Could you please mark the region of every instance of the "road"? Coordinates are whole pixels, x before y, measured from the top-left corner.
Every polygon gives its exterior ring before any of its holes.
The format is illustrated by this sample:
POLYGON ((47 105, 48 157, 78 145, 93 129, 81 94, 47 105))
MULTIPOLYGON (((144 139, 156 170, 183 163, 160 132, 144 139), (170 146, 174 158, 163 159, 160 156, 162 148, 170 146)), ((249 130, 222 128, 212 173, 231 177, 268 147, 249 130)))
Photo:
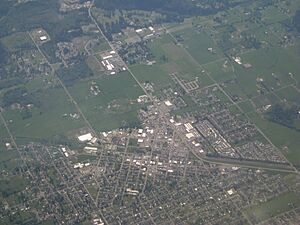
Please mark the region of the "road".
MULTIPOLYGON (((37 44, 29 32, 28 33, 29 35, 36 47, 45 60, 51 68, 56 78, 57 79, 64 90, 66 94, 74 105, 78 112, 81 116, 87 125, 94 136, 98 137, 97 133, 92 126, 82 111, 77 103, 68 90, 56 73, 55 70, 55 68, 53 66, 46 57, 37 44)), ((79 179, 77 181, 81 186, 82 184, 89 196, 92 200, 96 208, 97 208, 102 220, 106 223, 104 224, 108 224, 101 210, 98 208, 97 203, 94 198, 93 198, 83 182, 79 179)))
MULTIPOLYGON (((93 5, 92 3, 88 10, 88 12, 89 16, 94 23, 101 34, 109 45, 111 49, 111 50, 115 51, 117 55, 123 62, 126 68, 132 77, 134 79, 144 92, 149 98, 154 105, 156 105, 154 101, 152 96, 147 92, 144 87, 139 81, 132 71, 129 69, 127 65, 119 55, 117 51, 111 42, 108 40, 99 26, 96 20, 92 15, 91 8, 92 10, 93 5)), ((238 104, 231 99, 231 98, 220 85, 203 67, 199 62, 195 60, 193 56, 182 46, 181 47, 195 63, 203 70, 204 70, 209 77, 214 83, 231 102, 234 106, 235 105, 242 113, 243 111, 238 104)), ((281 172, 293 172, 299 174, 299 171, 287 160, 285 156, 283 156, 289 164, 293 170, 284 169, 280 168, 275 169, 267 167, 263 167, 259 166, 260 167, 245 165, 239 165, 247 168, 251 168, 262 169, 271 170, 281 172)), ((202 158, 198 158, 201 160, 205 162, 218 164, 225 165, 237 165, 237 163, 236 162, 232 163, 224 162, 217 162, 210 160, 202 158)), ((254 124, 259 133, 275 148, 278 149, 265 134, 254 124)), ((176 38, 172 35, 172 33, 168 31, 168 29, 164 27, 164 28, 174 41, 177 42, 176 38)), ((248 120, 251 121, 249 117, 245 114, 248 120)))
MULTIPOLYGON (((211 76, 209 72, 207 72, 203 66, 190 54, 186 48, 180 45, 181 47, 190 58, 190 59, 198 65, 201 69, 205 71, 206 75, 210 78, 223 94, 227 97, 230 102, 240 110, 240 112, 244 113, 244 114, 247 119, 247 120, 251 121, 250 117, 245 113, 237 103, 232 100, 232 99, 228 94, 215 79, 211 76)), ((297 173, 299 173, 299 172, 295 166, 291 163, 287 159, 282 153, 273 143, 255 123, 253 124, 259 133, 268 141, 271 146, 278 150, 279 154, 283 155, 282 156, 297 173)), ((175 38, 171 32, 169 32, 167 28, 165 28, 167 33, 175 42, 176 43, 177 43, 177 39, 175 38)))
POLYGON ((32 36, 29 32, 27 32, 34 44, 40 53, 43 57, 44 59, 50 67, 52 71, 59 83, 62 87, 68 97, 73 104, 80 115, 87 125, 89 129, 90 129, 94 136, 98 137, 97 133, 92 126, 82 111, 77 103, 68 90, 61 80, 57 74, 56 75, 55 69, 53 66, 46 57, 44 53, 41 50, 36 42, 32 36))
POLYGON ((94 23, 101 34, 104 38, 105 40, 109 45, 112 51, 115 51, 117 56, 122 62, 127 71, 129 72, 132 77, 140 87, 150 100, 153 102, 153 98, 152 95, 150 95, 143 85, 142 85, 133 73, 124 61, 120 56, 118 52, 113 45, 107 38, 102 31, 94 17, 93 18, 91 10, 94 4, 94 0, 88 9, 88 13, 90 18, 94 23))

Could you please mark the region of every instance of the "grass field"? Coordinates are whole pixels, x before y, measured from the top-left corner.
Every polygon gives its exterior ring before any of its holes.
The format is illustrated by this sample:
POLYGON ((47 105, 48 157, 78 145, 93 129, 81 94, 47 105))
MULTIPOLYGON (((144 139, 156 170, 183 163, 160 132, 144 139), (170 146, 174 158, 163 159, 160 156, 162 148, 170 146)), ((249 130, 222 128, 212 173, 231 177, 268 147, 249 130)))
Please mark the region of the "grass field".
POLYGON ((254 111, 255 109, 256 108, 252 105, 250 100, 246 100, 246 101, 241 102, 238 104, 241 109, 246 113, 249 113, 254 111))
POLYGON ((172 73, 176 73, 185 79, 192 79, 201 73, 201 69, 199 67, 182 48, 174 43, 170 36, 164 35, 162 38, 158 39, 153 42, 149 44, 149 46, 153 55, 163 71, 168 74, 172 73), (167 60, 165 63, 160 60, 162 56, 165 56, 167 60))
POLYGON ((251 220, 253 219, 260 222, 277 215, 288 211, 292 209, 300 206, 300 198, 299 194, 293 192, 289 192, 276 197, 272 199, 271 200, 256 206, 253 206, 249 208, 245 211, 247 216, 251 220))
POLYGON ((26 119, 22 118, 22 110, 16 109, 8 109, 3 113, 5 118, 8 123, 9 128, 13 134, 17 139, 22 137, 35 138, 48 138, 54 135, 59 134, 65 134, 69 131, 75 129, 85 126, 85 125, 81 119, 73 119, 68 115, 71 114, 77 113, 77 112, 74 106, 67 97, 63 89, 61 88, 47 88, 49 89, 44 89, 34 92, 36 97, 40 103, 40 106, 31 108, 30 111, 33 115, 31 117, 26 119))
POLYGON ((9 141, 9 136, 5 126, 4 125, 1 119, 0 121, 0 141, 1 139, 0 144, 0 150, 5 148, 4 145, 5 147, 5 142, 8 141, 9 141))
POLYGON ((1 41, 4 46, 10 51, 14 51, 18 50, 23 47, 26 46, 27 48, 29 47, 34 48, 34 46, 28 34, 24 32, 20 32, 12 35, 1 38, 1 41))
POLYGON ((262 108, 264 106, 269 105, 273 105, 281 101, 280 100, 279 98, 272 93, 266 93, 268 94, 261 95, 257 95, 257 96, 252 98, 252 101, 256 107, 257 108, 262 108))
POLYGON ((270 6, 263 10, 262 15, 263 20, 268 24, 280 22, 288 18, 289 18, 289 14, 281 12, 279 9, 274 6, 270 6))
POLYGON ((193 28, 188 28, 174 33, 175 36, 180 35, 184 40, 182 43, 183 45, 188 51, 196 60, 198 63, 203 64, 213 61, 214 61, 222 57, 223 57, 221 52, 218 48, 216 44, 204 31, 200 32, 198 32, 193 28), (213 50, 213 53, 207 50, 210 48, 214 49, 213 50))
POLYGON ((155 64, 150 66, 146 65, 137 65, 133 66, 130 68, 140 82, 142 82, 142 83, 147 81, 153 83, 154 85, 155 90, 159 90, 162 88, 168 86, 171 82, 172 84, 172 80, 168 73, 166 73, 162 68, 161 70, 161 66, 157 64, 155 64))
POLYGON ((14 177, 10 177, 10 179, 0 179, 0 191, 2 195, 11 195, 15 193, 19 192, 25 189, 26 185, 26 183, 25 179, 20 176, 12 176, 14 177))
POLYGON ((99 53, 103 51, 110 50, 111 50, 111 48, 107 42, 102 36, 101 38, 99 38, 97 43, 93 45, 93 49, 92 47, 93 54, 99 53))
POLYGON ((290 102, 296 104, 300 105, 300 92, 297 90, 292 86, 291 86, 289 87, 288 87, 281 89, 277 91, 276 92, 276 93, 282 100, 290 102))
POLYGON ((235 78, 233 67, 232 68, 230 64, 224 57, 224 59, 209 63, 210 64, 203 65, 204 69, 213 77, 216 82, 222 82, 235 78))
POLYGON ((21 163, 18 152, 15 150, 8 150, 0 148, 0 169, 1 171, 12 172, 16 170, 20 167, 21 163))
POLYGON ((97 57, 93 56, 89 56, 86 60, 86 63, 91 70, 95 75, 101 75, 99 76, 103 75, 103 68, 101 66, 100 62, 97 57))
POLYGON ((143 94, 142 90, 133 79, 128 72, 124 72, 115 76, 105 77, 101 79, 97 78, 91 80, 81 81, 78 82, 73 86, 68 89, 93 127, 98 131, 110 130, 138 122, 137 115, 137 110, 142 105, 138 105, 136 99, 143 94), (101 92, 96 96, 90 93, 90 88, 93 81, 97 84, 101 92))
POLYGON ((249 52, 249 53, 242 56, 242 61, 246 63, 250 63, 253 67, 250 69, 245 69, 239 65, 235 65, 235 73, 240 84, 248 95, 253 95, 257 94, 257 83, 256 79, 262 78, 265 84, 270 90, 274 89, 275 90, 284 86, 292 84, 294 82, 289 75, 289 73, 297 74, 297 71, 300 69, 294 58, 285 50, 277 48, 272 48, 268 49, 263 49, 249 52))
POLYGON ((177 45, 172 42, 167 44, 162 45, 163 50, 169 61, 163 65, 162 66, 162 67, 166 72, 171 73, 177 73, 182 77, 186 79, 191 79, 193 78, 201 72, 200 68, 181 47, 177 45))
POLYGON ((255 113, 250 113, 249 115, 252 120, 270 139, 286 156, 289 161, 298 166, 300 165, 300 152, 299 148, 300 144, 300 132, 291 129, 272 122, 264 118, 259 114, 254 112, 255 113))

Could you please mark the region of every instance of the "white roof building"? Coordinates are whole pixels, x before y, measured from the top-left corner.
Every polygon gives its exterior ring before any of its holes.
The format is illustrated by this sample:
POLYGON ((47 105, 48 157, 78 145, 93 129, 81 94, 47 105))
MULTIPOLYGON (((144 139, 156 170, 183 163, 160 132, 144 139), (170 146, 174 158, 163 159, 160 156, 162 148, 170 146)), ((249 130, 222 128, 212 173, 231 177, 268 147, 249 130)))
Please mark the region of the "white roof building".
POLYGON ((79 136, 78 137, 79 141, 83 142, 90 141, 91 141, 93 137, 91 133, 89 133, 79 136))
POLYGON ((166 106, 172 106, 173 104, 169 101, 168 100, 164 102, 166 106))
POLYGON ((188 133, 187 132, 186 137, 189 139, 194 137, 194 134, 192 133, 188 133))
POLYGON ((43 41, 47 40, 47 36, 42 36, 41 35, 40 40, 43 41))

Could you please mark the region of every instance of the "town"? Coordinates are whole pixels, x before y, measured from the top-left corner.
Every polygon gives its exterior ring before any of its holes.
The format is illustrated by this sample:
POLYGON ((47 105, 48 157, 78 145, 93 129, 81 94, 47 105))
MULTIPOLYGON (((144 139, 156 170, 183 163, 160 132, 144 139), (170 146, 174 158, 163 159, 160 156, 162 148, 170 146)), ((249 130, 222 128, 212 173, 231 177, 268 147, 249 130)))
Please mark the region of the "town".
POLYGON ((0 47, 0 224, 24 224, 54 225, 58 224, 99 225, 123 224, 142 225, 186 225, 237 225, 244 224, 279 225, 300 223, 300 156, 298 147, 300 138, 299 40, 300 6, 299 1, 238 1, 170 0, 168 5, 163 1, 138 3, 134 1, 73 0, 33 1, 4 0, 0 7, 0 47))

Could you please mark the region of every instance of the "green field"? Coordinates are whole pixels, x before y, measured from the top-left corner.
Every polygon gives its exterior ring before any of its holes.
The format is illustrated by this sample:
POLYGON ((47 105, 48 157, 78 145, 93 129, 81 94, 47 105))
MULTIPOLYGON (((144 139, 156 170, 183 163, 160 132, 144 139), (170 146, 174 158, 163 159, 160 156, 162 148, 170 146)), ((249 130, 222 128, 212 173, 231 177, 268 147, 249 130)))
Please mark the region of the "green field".
POLYGON ((293 83, 293 81, 289 75, 289 73, 297 74, 300 68, 298 63, 296 63, 296 58, 291 56, 287 51, 282 49, 276 48, 272 48, 268 49, 263 49, 249 52, 241 57, 243 62, 252 64, 252 68, 246 69, 238 65, 234 65, 235 69, 235 73, 240 84, 248 95, 257 95, 257 79, 263 79, 264 84, 271 90, 275 90, 284 86, 289 85, 293 83))
POLYGON ((254 106, 252 105, 250 100, 246 100, 246 101, 241 102, 238 104, 241 109, 246 113, 249 113, 255 110, 254 106))
POLYGON ((10 179, 1 179, 0 182, 0 191, 3 197, 4 196, 8 196, 16 193, 21 191, 25 189, 26 185, 26 183, 25 179, 19 176, 13 176, 15 177, 10 177, 10 179))
POLYGON ((0 145, 0 149, 4 148, 5 144, 5 142, 9 140, 9 135, 6 129, 6 128, 3 123, 1 119, 0 121, 0 141, 1 139, 0 145))
POLYGON ((291 86, 289 87, 288 87, 281 89, 277 91, 276 90, 276 94, 283 100, 292 103, 300 105, 300 93, 299 91, 294 88, 296 87, 291 86))
POLYGON ((216 44, 204 31, 198 32, 193 28, 188 28, 174 33, 175 37, 177 35, 181 36, 184 40, 182 44, 194 58, 199 64, 205 64, 219 59, 223 57, 222 53, 221 52, 218 48, 216 44), (213 49, 213 52, 208 51, 209 47, 213 49))
POLYGON ((160 66, 163 71, 168 74, 173 73, 177 73, 181 77, 185 79, 192 79, 201 73, 201 69, 197 64, 182 47, 175 44, 172 39, 169 35, 165 35, 160 39, 158 39, 151 43, 149 45, 151 51, 154 56, 155 60, 160 66), (166 59, 166 61, 162 62, 161 59, 163 55, 166 59))
POLYGON ((31 112, 32 116, 28 118, 23 118, 23 109, 13 109, 9 108, 5 110, 3 114, 13 135, 17 138, 28 138, 39 139, 48 138, 55 135, 60 134, 65 134, 70 131, 76 129, 86 126, 85 125, 82 119, 73 119, 68 115, 71 114, 77 113, 77 112, 72 102, 70 101, 62 88, 45 88, 47 89, 31 90, 34 94, 40 105, 31 107, 29 110, 31 112))
POLYGON ((265 23, 266 22, 268 24, 279 22, 280 22, 288 18, 290 16, 286 13, 284 13, 279 10, 274 6, 269 6, 264 10, 262 14, 263 14, 262 17, 265 23))
POLYGON ((26 47, 27 48, 34 48, 34 45, 28 34, 24 32, 19 32, 21 33, 16 33, 12 35, 1 38, 1 41, 4 46, 10 51, 14 51, 19 50, 26 47))
POLYGON ((211 75, 216 82, 222 82, 235 78, 234 69, 230 64, 229 60, 224 58, 224 59, 219 60, 214 62, 208 63, 210 64, 203 65, 204 69, 211 75))
POLYGON ((20 160, 18 152, 15 150, 8 150, 0 148, 0 169, 1 171, 12 172, 17 170, 22 164, 21 160, 20 160))
POLYGON ((272 122, 262 117, 260 114, 256 113, 250 113, 249 115, 252 120, 270 139, 273 143, 276 146, 284 153, 289 161, 298 166, 300 165, 300 152, 299 148, 300 144, 300 132, 291 129, 272 122))
POLYGON ((136 100, 139 96, 144 94, 142 90, 133 79, 128 72, 124 72, 116 76, 110 76, 99 79, 97 78, 84 81, 78 81, 76 84, 68 88, 71 94, 84 114, 92 125, 97 131, 100 131, 116 129, 120 127, 138 123, 137 114, 137 110, 142 105, 138 105, 136 100), (96 96, 90 93, 90 87, 93 81, 96 83, 100 89, 100 93, 96 96))
POLYGON ((97 44, 94 45, 92 49, 94 55, 95 54, 99 53, 103 51, 111 50, 111 48, 107 42, 102 36, 100 39, 99 37, 97 44))
POLYGON ((153 83, 154 85, 155 90, 159 90, 164 87, 168 86, 169 84, 173 82, 171 78, 168 73, 166 73, 163 69, 162 70, 160 65, 155 64, 150 66, 148 65, 137 65, 133 66, 130 68, 135 75, 139 81, 143 83, 148 81, 149 82, 153 83))
POLYGON ((252 220, 260 222, 277 215, 288 211, 294 208, 296 208, 300 206, 300 198, 299 194, 293 192, 289 192, 276 197, 264 203, 248 208, 245 212, 247 216, 250 220, 252 220))
POLYGON ((181 77, 186 78, 193 78, 201 72, 200 68, 195 61, 193 61, 189 55, 179 46, 173 43, 169 43, 167 44, 163 44, 162 47, 165 54, 169 60, 168 62, 163 65, 162 66, 162 67, 166 72, 171 73, 178 73, 181 77))

